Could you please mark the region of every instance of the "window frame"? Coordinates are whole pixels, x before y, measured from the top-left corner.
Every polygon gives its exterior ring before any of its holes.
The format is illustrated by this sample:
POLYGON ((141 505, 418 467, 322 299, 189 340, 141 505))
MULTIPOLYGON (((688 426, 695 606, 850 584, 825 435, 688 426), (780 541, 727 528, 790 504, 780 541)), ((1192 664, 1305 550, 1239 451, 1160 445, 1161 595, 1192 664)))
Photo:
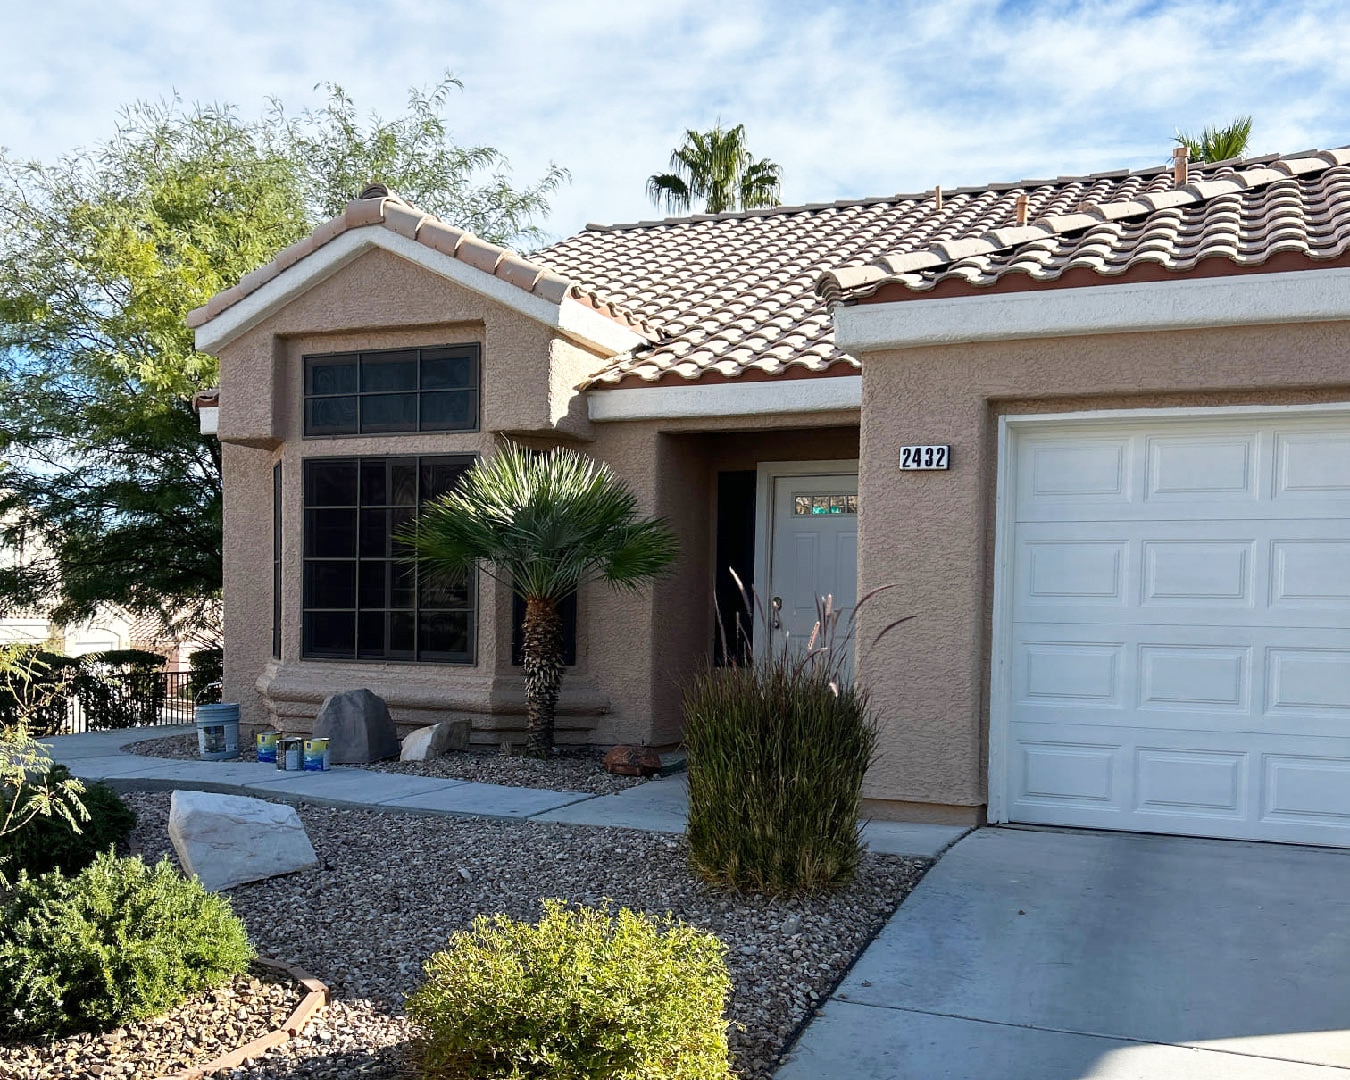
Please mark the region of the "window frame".
MULTIPOLYGON (((423 496, 423 469, 432 463, 454 464, 462 475, 479 460, 480 454, 466 453, 391 454, 312 456, 302 459, 302 493, 300 612, 300 658, 307 662, 348 664, 355 663, 375 664, 476 666, 478 662, 480 593, 477 571, 470 572, 466 579, 467 649, 460 655, 421 657, 421 616, 442 611, 459 611, 451 608, 423 609, 420 564, 414 564, 411 608, 361 607, 361 563, 393 566, 397 561, 396 556, 361 556, 362 509, 391 514, 402 507, 385 502, 381 504, 363 503, 361 488, 363 466, 379 463, 386 469, 386 482, 391 461, 411 464, 416 477, 414 520, 428 499, 423 496), (361 656, 360 616, 362 612, 411 612, 413 631, 412 656, 361 656), (309 555, 310 512, 316 510, 351 510, 354 520, 351 556, 309 555), (312 563, 330 563, 345 562, 353 563, 352 607, 309 605, 307 590, 308 566, 312 563), (312 469, 331 464, 353 465, 356 471, 356 504, 352 506, 312 505, 312 469), (350 655, 313 652, 307 616, 315 612, 349 612, 353 621, 353 647, 350 655)), ((386 544, 393 533, 388 524, 385 530, 386 544)), ((385 641, 388 652, 388 627, 386 623, 385 641)))
POLYGON ((272 658, 280 660, 282 651, 282 596, 283 574, 282 551, 283 513, 283 477, 282 464, 279 460, 273 466, 273 520, 272 553, 273 561, 272 576, 273 586, 272 609, 272 658))
POLYGON ((482 429, 482 344, 476 341, 396 348, 365 349, 303 354, 301 361, 301 397, 300 426, 303 439, 329 440, 337 438, 431 434, 451 435, 479 433, 482 429), (417 370, 416 385, 413 390, 362 389, 363 358, 377 358, 409 353, 416 353, 417 370), (364 429, 363 424, 363 400, 394 395, 412 395, 417 419, 415 426, 402 428, 364 429), (422 412, 424 395, 451 394, 468 394, 472 403, 470 423, 463 427, 428 427, 423 425, 422 412), (462 387, 423 387, 426 353, 447 352, 462 354, 472 364, 469 384, 462 387), (317 394, 311 392, 311 366, 318 361, 352 360, 355 368, 355 387, 348 392, 317 394), (354 427, 350 430, 311 431, 311 401, 352 398, 356 410, 354 427))

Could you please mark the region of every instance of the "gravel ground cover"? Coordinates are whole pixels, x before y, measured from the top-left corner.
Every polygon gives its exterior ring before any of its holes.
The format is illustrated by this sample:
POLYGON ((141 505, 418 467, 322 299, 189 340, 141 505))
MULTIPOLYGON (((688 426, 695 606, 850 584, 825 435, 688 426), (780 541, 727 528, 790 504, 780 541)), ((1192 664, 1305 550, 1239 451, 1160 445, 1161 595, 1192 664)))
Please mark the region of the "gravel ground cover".
MULTIPOLYGON (((412 1034, 401 1009, 404 998, 420 981, 422 962, 479 914, 502 912, 519 919, 538 919, 543 897, 596 905, 604 901, 679 918, 717 934, 728 946, 733 983, 731 1040, 739 1074, 745 1080, 767 1079, 796 1032, 930 865, 927 860, 868 854, 856 881, 835 895, 795 900, 736 897, 704 886, 689 872, 682 838, 630 830, 431 816, 386 815, 374 811, 300 806, 299 813, 320 858, 320 869, 232 889, 229 894, 260 952, 297 964, 330 986, 335 1002, 297 1038, 231 1075, 233 1080, 369 1077, 386 1080, 411 1076, 405 1048, 412 1034)), ((126 796, 141 818, 134 840, 148 858, 167 851, 168 793, 139 793, 126 796)))
MULTIPOLYGON (((466 752, 456 752, 425 762, 386 761, 359 766, 335 766, 339 768, 357 768, 517 787, 584 792, 597 795, 611 794, 645 782, 643 778, 612 775, 602 768, 603 750, 587 748, 564 748, 547 760, 504 754, 497 750, 472 749, 466 752)), ((199 758, 196 734, 146 739, 129 745, 124 750, 138 755, 186 760, 199 758)), ((256 750, 251 747, 241 747, 242 760, 256 761, 256 750)))
POLYGON ((304 989, 287 975, 257 965, 225 986, 196 996, 165 1016, 115 1029, 109 1033, 75 1035, 44 1044, 0 1043, 0 1076, 8 1080, 47 1080, 102 1077, 138 1080, 167 1076, 218 1057, 282 1026, 304 995, 304 989))

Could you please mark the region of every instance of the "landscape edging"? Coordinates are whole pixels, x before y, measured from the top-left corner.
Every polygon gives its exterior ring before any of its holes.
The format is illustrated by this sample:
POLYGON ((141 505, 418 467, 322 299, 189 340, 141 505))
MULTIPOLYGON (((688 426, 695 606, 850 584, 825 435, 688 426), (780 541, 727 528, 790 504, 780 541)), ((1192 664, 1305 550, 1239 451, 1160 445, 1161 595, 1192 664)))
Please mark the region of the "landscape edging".
POLYGON ((218 1071, 235 1068, 248 1058, 257 1057, 268 1050, 278 1047, 298 1035, 309 1021, 328 1001, 328 987, 295 965, 265 957, 255 957, 254 963, 290 975, 306 989, 305 995, 282 1026, 255 1039, 243 1046, 204 1064, 162 1078, 162 1080, 200 1080, 218 1071))

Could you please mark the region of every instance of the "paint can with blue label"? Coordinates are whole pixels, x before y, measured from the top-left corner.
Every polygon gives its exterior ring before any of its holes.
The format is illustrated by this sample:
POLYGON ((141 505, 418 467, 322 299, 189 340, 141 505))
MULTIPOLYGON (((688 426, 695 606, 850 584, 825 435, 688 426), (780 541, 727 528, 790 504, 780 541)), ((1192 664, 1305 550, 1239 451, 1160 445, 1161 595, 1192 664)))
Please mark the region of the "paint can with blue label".
POLYGON ((267 731, 256 734, 256 740, 257 762, 262 763, 273 763, 277 762, 278 744, 280 733, 275 731, 267 731))
POLYGON ((303 767, 305 771, 329 771, 330 765, 329 738, 311 738, 304 741, 303 767))

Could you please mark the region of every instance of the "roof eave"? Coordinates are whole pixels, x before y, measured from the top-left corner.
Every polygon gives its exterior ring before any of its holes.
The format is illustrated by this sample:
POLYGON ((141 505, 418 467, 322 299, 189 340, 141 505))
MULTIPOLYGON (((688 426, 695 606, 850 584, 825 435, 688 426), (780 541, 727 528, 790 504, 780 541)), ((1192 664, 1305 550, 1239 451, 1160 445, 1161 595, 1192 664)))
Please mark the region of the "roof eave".
POLYGON ((911 299, 900 302, 836 306, 834 313, 836 345, 852 354, 922 347, 1023 339, 1201 329, 1300 322, 1350 321, 1350 267, 1338 266, 1259 274, 1241 274, 1202 278, 1116 283, 1106 287, 1084 287, 911 299))

